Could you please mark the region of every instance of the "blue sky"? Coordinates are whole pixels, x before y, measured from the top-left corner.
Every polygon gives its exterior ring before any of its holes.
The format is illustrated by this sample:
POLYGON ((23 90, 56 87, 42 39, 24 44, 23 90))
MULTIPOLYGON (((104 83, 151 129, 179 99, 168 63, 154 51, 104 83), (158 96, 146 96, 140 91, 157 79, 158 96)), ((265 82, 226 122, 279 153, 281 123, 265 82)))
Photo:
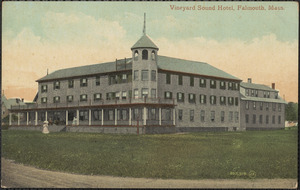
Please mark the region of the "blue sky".
POLYGON ((147 19, 146 31, 160 49, 158 53, 162 55, 206 62, 231 74, 245 81, 249 77, 253 78, 253 82, 269 85, 274 81, 282 96, 289 100, 297 101, 298 75, 298 4, 294 2, 3 2, 2 23, 2 52, 3 86, 8 96, 23 96, 32 100, 37 90, 36 80, 44 76, 47 69, 51 72, 59 69, 109 61, 131 56, 130 48, 142 35, 144 13, 148 14, 147 19), (197 10, 191 11, 171 10, 170 5, 183 6, 233 6, 234 11, 226 10, 197 10), (262 11, 247 11, 237 10, 238 5, 251 7, 256 6, 264 6, 266 10, 262 11), (269 6, 281 7, 285 10, 268 10, 269 6), (18 77, 11 77, 17 73, 18 77))

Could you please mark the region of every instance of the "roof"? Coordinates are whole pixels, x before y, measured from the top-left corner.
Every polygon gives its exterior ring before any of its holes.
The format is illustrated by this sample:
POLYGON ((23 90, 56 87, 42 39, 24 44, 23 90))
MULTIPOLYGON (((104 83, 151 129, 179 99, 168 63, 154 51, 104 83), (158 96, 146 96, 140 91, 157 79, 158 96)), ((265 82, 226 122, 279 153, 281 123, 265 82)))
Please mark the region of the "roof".
POLYGON ((131 49, 142 48, 150 48, 159 49, 154 43, 148 35, 144 34, 132 47, 131 49))
POLYGON ((247 97, 241 94, 241 100, 250 101, 266 102, 275 103, 282 103, 287 104, 287 102, 280 97, 278 97, 278 99, 265 98, 257 97, 247 97))
POLYGON ((272 88, 262 84, 257 84, 251 83, 241 82, 240 86, 246 88, 261 90, 270 91, 278 92, 277 90, 273 89, 272 88))
MULTIPOLYGON (((158 68, 160 69, 177 72, 192 74, 214 77, 229 79, 236 80, 240 80, 240 79, 229 74, 206 63, 175 58, 164 56, 158 56, 157 60, 158 68)), ((78 67, 63 69, 53 72, 36 81, 38 82, 63 78, 74 77, 89 75, 94 75, 103 73, 112 72, 116 71, 116 66, 115 62, 109 62, 105 63, 97 64, 78 67)), ((127 64, 131 63, 131 58, 126 59, 127 64)), ((125 63, 125 59, 119 60, 119 62, 125 63)))
POLYGON ((1 98, 1 103, 3 103, 6 108, 9 109, 12 107, 10 106, 27 105, 23 102, 22 102, 20 98, 12 98, 8 99, 3 95, 1 98), (16 99, 19 99, 18 104, 16 100, 16 99))

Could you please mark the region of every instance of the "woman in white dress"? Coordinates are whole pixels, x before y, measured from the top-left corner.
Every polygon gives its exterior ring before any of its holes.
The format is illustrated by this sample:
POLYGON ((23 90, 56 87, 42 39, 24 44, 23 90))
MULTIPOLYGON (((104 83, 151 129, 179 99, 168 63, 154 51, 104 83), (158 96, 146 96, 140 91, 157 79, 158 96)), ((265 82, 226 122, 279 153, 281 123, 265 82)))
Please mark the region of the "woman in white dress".
POLYGON ((48 126, 48 121, 44 121, 42 133, 44 134, 48 134, 49 133, 48 126))

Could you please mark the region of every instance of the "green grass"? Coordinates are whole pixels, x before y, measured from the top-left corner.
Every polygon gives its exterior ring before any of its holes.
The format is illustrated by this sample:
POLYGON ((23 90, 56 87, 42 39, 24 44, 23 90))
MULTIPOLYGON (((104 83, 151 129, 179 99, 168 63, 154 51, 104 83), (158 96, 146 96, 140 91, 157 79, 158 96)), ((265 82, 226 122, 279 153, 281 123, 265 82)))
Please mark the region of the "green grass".
POLYGON ((92 175, 105 175, 129 177, 164 178, 185 179, 208 179, 261 178, 297 178, 297 140, 298 128, 293 128, 289 130, 265 131, 227 132, 213 132, 182 134, 154 135, 123 135, 103 134, 81 133, 68 133, 62 132, 45 135, 40 132, 34 131, 22 131, 2 130, 2 157, 15 160, 16 162, 34 166, 44 169, 92 175), (256 175, 248 175, 253 171, 256 175))

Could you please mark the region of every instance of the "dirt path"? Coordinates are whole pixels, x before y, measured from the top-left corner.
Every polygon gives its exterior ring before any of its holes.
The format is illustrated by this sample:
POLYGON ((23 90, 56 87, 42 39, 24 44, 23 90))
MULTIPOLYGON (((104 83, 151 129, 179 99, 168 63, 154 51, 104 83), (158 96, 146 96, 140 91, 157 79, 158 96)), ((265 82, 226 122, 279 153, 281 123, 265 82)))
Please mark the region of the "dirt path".
POLYGON ((5 159, 1 159, 1 170, 2 182, 0 186, 10 188, 50 188, 54 187, 59 188, 121 188, 296 188, 297 180, 295 179, 271 179, 273 180, 265 179, 243 180, 169 180, 157 179, 135 178, 128 178, 105 176, 93 176, 72 174, 59 172, 55 172, 38 169, 31 167, 25 166, 21 164, 17 164, 10 160, 5 159))

